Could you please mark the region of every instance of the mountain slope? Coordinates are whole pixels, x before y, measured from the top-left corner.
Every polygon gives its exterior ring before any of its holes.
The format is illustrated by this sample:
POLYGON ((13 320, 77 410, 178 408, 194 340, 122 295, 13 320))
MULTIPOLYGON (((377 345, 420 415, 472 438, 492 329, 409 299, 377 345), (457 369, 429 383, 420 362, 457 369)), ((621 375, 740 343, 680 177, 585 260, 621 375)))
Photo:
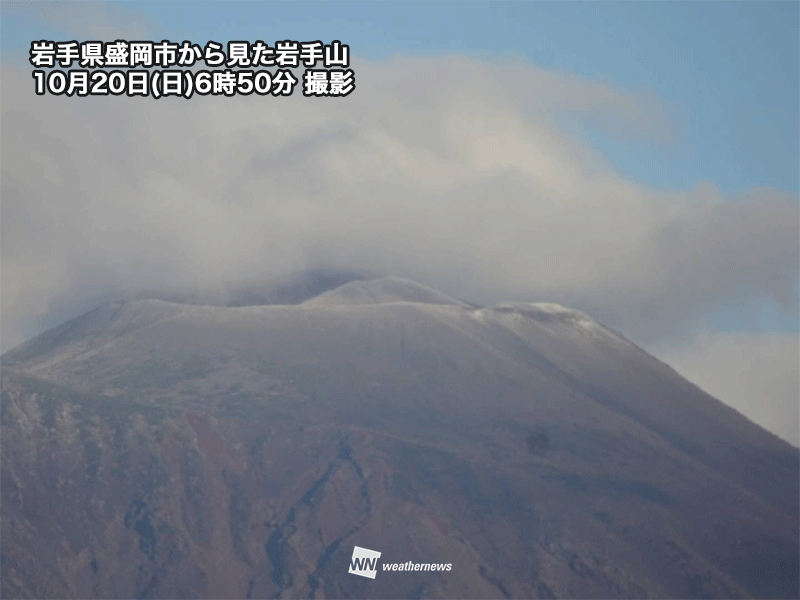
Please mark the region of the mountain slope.
POLYGON ((405 279, 352 282, 297 306, 208 307, 141 301, 97 309, 2 356, 2 594, 35 597, 423 597, 796 597, 798 593, 798 451, 680 378, 672 369, 584 314, 554 305, 509 303, 478 309, 405 279), (354 545, 382 551, 381 562, 451 562, 451 572, 379 572, 374 581, 346 573, 354 545))

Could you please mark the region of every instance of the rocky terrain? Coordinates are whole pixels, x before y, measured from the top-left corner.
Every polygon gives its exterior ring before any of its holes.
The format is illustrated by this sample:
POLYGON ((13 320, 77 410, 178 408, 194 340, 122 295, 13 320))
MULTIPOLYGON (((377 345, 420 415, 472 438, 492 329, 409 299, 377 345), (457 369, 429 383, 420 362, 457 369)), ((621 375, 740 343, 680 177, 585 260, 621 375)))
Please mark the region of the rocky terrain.
POLYGON ((798 597, 798 451, 711 397, 629 341, 581 313, 555 305, 507 303, 481 309, 404 279, 352 282, 296 306, 207 307, 143 300, 103 306, 2 355, 1 596, 33 598, 324 598, 357 597, 415 598, 798 597), (453 563, 450 572, 379 572, 374 580, 347 573, 354 545, 382 552, 380 562, 453 563))

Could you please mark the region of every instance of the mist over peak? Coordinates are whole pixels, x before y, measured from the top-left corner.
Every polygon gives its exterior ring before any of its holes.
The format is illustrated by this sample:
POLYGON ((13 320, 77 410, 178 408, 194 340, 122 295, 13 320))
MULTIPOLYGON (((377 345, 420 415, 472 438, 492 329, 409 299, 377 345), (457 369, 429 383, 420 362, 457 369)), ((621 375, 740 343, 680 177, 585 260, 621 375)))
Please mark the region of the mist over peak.
POLYGON ((352 281, 309 300, 304 305, 373 304, 400 302, 414 302, 428 304, 442 304, 458 306, 468 306, 468 304, 428 287, 408 279, 395 276, 388 276, 364 281, 352 281))

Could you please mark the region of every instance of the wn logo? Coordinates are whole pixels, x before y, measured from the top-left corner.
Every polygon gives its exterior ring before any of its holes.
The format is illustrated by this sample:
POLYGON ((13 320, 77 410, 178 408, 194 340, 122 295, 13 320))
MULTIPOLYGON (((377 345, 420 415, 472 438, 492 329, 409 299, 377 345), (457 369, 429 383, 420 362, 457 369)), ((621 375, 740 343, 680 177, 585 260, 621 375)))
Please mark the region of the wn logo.
POLYGON ((354 549, 349 570, 349 573, 375 579, 376 575, 378 559, 382 553, 355 546, 354 549))

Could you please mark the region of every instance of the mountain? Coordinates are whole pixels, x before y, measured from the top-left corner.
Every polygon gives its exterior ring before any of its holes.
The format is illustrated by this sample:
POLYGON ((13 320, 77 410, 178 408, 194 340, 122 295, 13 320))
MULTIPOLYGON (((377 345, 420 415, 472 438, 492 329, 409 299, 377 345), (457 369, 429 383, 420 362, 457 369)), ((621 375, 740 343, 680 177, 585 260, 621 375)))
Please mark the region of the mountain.
POLYGON ((354 281, 297 305, 212 307, 143 300, 102 306, 2 355, 0 553, 3 597, 245 598, 288 597, 498 598, 611 597, 798 597, 798 451, 713 398, 631 342, 582 313, 554 304, 503 303, 481 309, 405 279, 354 281), (348 573, 354 546, 382 552, 375 580, 348 573), (383 571, 380 564, 451 563, 451 571, 383 571))

